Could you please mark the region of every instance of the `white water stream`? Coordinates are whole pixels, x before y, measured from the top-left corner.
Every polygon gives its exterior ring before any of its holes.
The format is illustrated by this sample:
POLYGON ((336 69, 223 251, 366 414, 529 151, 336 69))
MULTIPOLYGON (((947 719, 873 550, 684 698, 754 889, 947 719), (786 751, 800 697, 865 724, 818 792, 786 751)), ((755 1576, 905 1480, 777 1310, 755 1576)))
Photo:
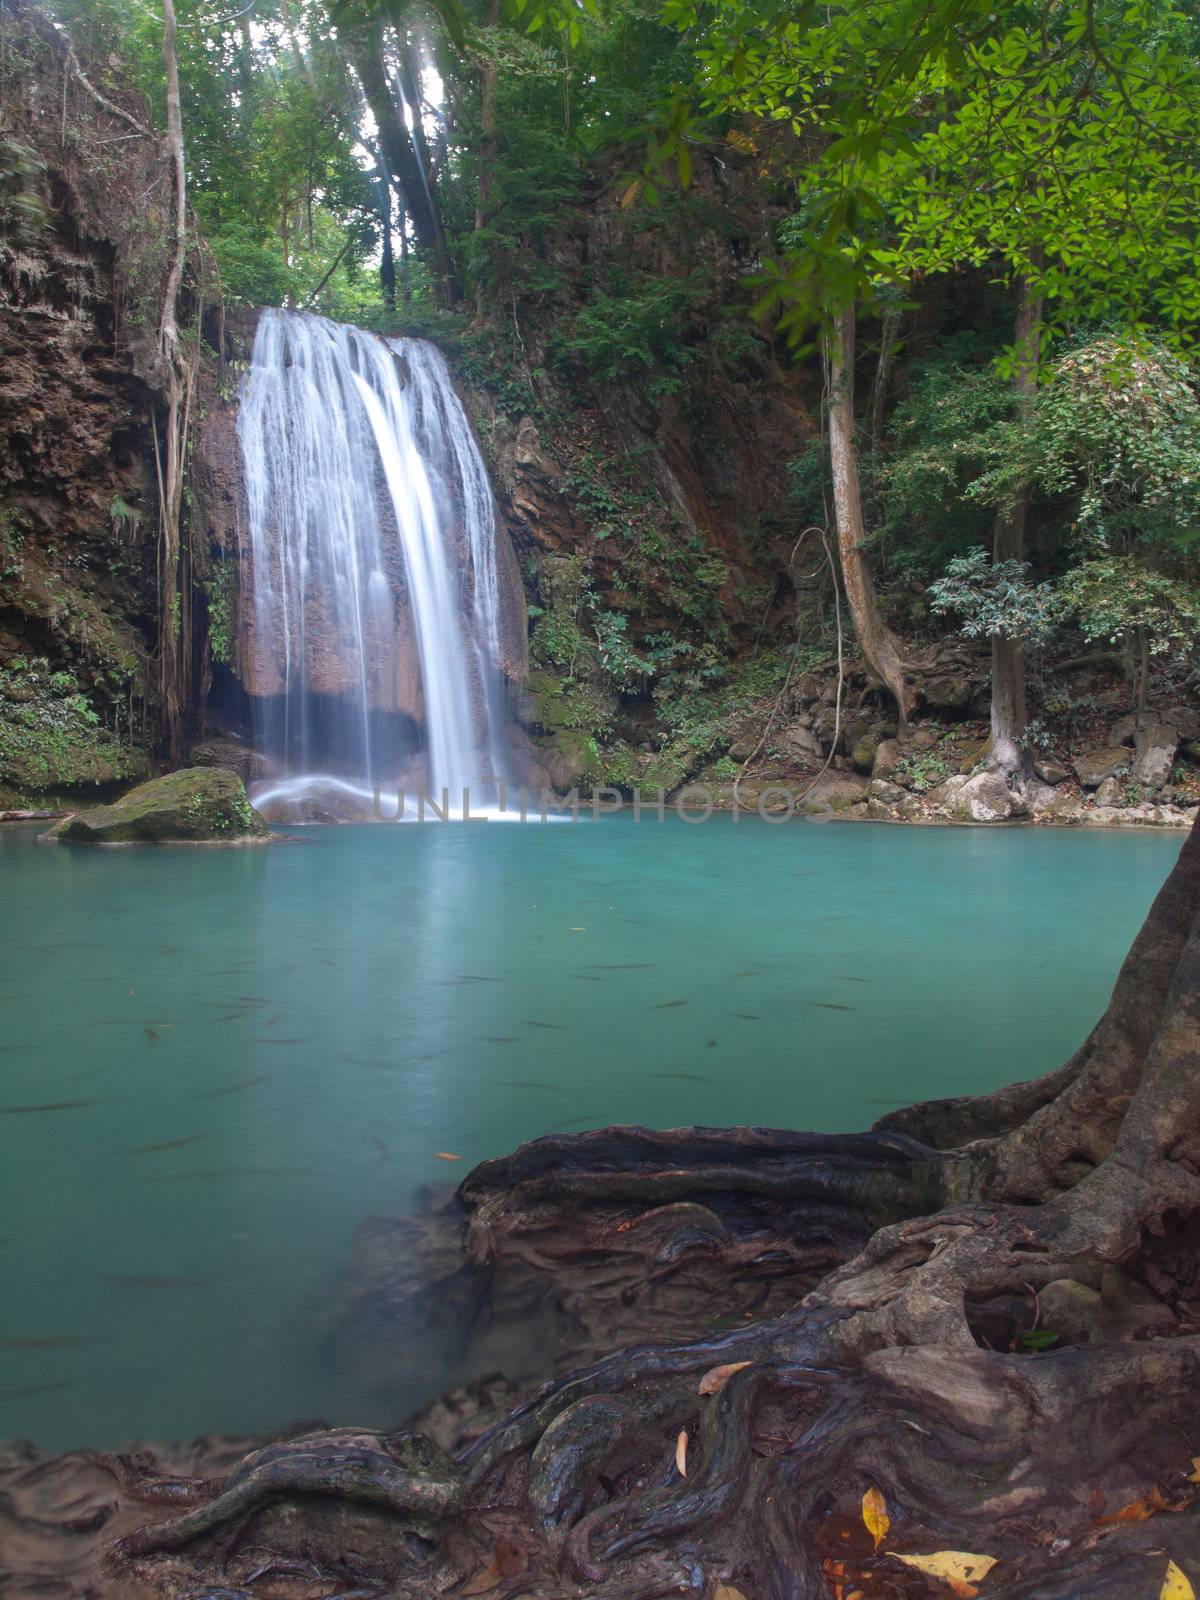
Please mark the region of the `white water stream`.
POLYGON ((456 811, 465 788, 477 809, 489 804, 505 771, 506 711, 500 661, 500 598, 496 553, 496 512, 487 472, 441 351, 423 340, 382 338, 308 314, 268 309, 261 314, 237 418, 248 500, 254 653, 269 664, 275 694, 261 694, 260 747, 286 774, 259 802, 331 785, 369 801, 376 786, 390 790, 400 775, 392 717, 406 672, 404 630, 419 667, 425 786, 432 798, 446 790, 456 811))

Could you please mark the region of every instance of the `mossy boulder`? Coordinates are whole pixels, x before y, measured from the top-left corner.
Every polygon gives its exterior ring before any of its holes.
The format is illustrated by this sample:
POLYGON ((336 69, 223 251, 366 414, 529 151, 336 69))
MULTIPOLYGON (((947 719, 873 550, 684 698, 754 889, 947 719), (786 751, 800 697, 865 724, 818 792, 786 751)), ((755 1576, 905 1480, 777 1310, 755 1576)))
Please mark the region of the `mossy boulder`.
POLYGON ((193 767, 177 771, 139 786, 114 803, 69 816, 49 831, 54 838, 65 841, 104 844, 139 842, 170 843, 241 844, 267 842, 272 836, 264 820, 249 802, 242 779, 229 769, 193 767))

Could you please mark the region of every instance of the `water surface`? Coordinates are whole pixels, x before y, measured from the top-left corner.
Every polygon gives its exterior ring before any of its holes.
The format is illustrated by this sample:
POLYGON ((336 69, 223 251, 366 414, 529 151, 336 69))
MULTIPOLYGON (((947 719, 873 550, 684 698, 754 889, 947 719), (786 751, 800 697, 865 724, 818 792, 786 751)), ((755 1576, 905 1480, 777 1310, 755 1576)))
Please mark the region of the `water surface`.
POLYGON ((0 829, 0 1436, 25 1436, 48 1448, 272 1429, 299 1418, 390 1423, 460 1374, 422 1362, 386 1417, 353 1373, 317 1360, 317 1324, 356 1223, 373 1213, 406 1211, 419 1185, 457 1180, 474 1163, 544 1132, 621 1122, 857 1129, 910 1099, 982 1090, 1056 1066, 1076 1047, 1105 1003, 1118 964, 1183 841, 1180 834, 786 825, 716 818, 701 827, 620 816, 574 826, 425 825, 308 829, 297 843, 241 852, 36 846, 32 829, 0 829))

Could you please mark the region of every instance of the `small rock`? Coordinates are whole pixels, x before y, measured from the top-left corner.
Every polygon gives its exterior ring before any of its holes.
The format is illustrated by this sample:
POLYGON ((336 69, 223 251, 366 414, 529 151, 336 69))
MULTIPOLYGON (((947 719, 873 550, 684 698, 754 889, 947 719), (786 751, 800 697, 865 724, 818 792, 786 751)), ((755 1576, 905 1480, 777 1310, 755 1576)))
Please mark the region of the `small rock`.
POLYGON ((798 808, 801 812, 817 814, 831 810, 844 811, 855 804, 866 800, 868 786, 865 778, 839 773, 828 773, 819 779, 805 799, 798 808))
POLYGON ((1076 822, 1082 820, 1086 809, 1081 795, 1073 790, 1047 788, 1035 799, 1030 797, 1030 810, 1037 819, 1065 822, 1076 822))
POLYGON ((897 738, 888 738, 882 740, 876 747, 871 769, 873 779, 888 780, 894 777, 902 758, 903 751, 897 738))
POLYGON ((1178 745, 1178 736, 1174 728, 1162 722, 1154 722, 1138 733, 1132 774, 1137 782, 1155 791, 1162 788, 1170 776, 1178 745))
POLYGON ((926 727, 908 725, 898 736, 901 747, 907 753, 925 751, 934 747, 938 742, 939 732, 926 727))
POLYGON ((935 709, 964 711, 970 706, 977 685, 976 680, 964 673, 947 673, 922 680, 918 687, 923 704, 935 709))
POLYGON ((1107 778, 1123 774, 1128 771, 1130 762, 1129 752, 1123 746, 1115 745, 1088 752, 1075 758, 1075 767, 1081 784, 1086 788, 1096 789, 1107 778))
POLYGON ((873 772, 875 754, 881 742, 875 732, 867 732, 854 741, 849 753, 852 766, 861 772, 873 772))
POLYGON ((1200 710, 1190 706, 1176 705, 1163 711, 1159 720, 1176 731, 1180 738, 1192 740, 1200 738, 1200 710))
POLYGON ((1043 782, 1052 786, 1058 785, 1068 780, 1070 776, 1069 770, 1061 763, 1051 757, 1045 757, 1034 760, 1034 771, 1043 782))
POLYGON ((1136 739, 1138 728, 1138 717, 1134 714, 1130 714, 1118 720, 1112 727, 1110 731, 1110 742, 1112 746, 1123 745, 1132 745, 1136 739))
POLYGON ((814 760, 819 761, 823 758, 823 748, 820 740, 813 730, 798 720, 771 732, 767 743, 797 761, 814 760))
POLYGON ((1115 777, 1108 777, 1099 786, 1095 792, 1095 802, 1098 806, 1107 807, 1120 807, 1126 803, 1124 792, 1121 785, 1115 777))

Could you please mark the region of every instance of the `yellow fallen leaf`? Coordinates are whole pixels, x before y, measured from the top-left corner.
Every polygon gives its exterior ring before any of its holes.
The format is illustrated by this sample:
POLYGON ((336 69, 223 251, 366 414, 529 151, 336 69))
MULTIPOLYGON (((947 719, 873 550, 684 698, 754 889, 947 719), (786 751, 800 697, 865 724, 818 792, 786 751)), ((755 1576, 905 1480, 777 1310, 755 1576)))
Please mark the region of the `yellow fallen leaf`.
POLYGON ((1191 1473, 1187 1475, 1187 1481, 1194 1483, 1200 1483, 1200 1455, 1192 1459, 1192 1469, 1191 1473))
POLYGON ((447 1161, 457 1161, 463 1159, 460 1155, 444 1151, 439 1151, 434 1153, 436 1159, 447 1161))
POLYGON ((1194 1588, 1186 1576, 1174 1561, 1169 1561, 1159 1600, 1196 1600, 1194 1588))
POLYGON ((751 1362, 737 1362, 716 1366, 703 1374, 698 1387, 698 1393, 702 1396, 720 1393, 731 1376, 735 1373, 751 1365, 751 1362))
POLYGON ((902 1555, 892 1552, 893 1558, 930 1576, 945 1581, 962 1600, 972 1600, 977 1593, 976 1585, 982 1581, 997 1563, 995 1557, 958 1551, 942 1551, 927 1555, 902 1555))
POLYGON ((731 1585, 720 1584, 715 1590, 713 1600, 747 1600, 742 1591, 731 1585))
POLYGON ((687 1452, 689 1439, 687 1431, 683 1430, 679 1433, 676 1446, 675 1462, 680 1475, 686 1477, 687 1469, 687 1452))
POLYGON ((876 1552, 890 1529, 890 1522, 884 1497, 877 1487, 872 1486, 863 1496, 862 1507, 862 1517, 867 1530, 873 1536, 876 1552))
POLYGON ((622 209, 629 209, 635 202, 643 186, 643 180, 639 178, 631 182, 623 194, 620 202, 622 209))

